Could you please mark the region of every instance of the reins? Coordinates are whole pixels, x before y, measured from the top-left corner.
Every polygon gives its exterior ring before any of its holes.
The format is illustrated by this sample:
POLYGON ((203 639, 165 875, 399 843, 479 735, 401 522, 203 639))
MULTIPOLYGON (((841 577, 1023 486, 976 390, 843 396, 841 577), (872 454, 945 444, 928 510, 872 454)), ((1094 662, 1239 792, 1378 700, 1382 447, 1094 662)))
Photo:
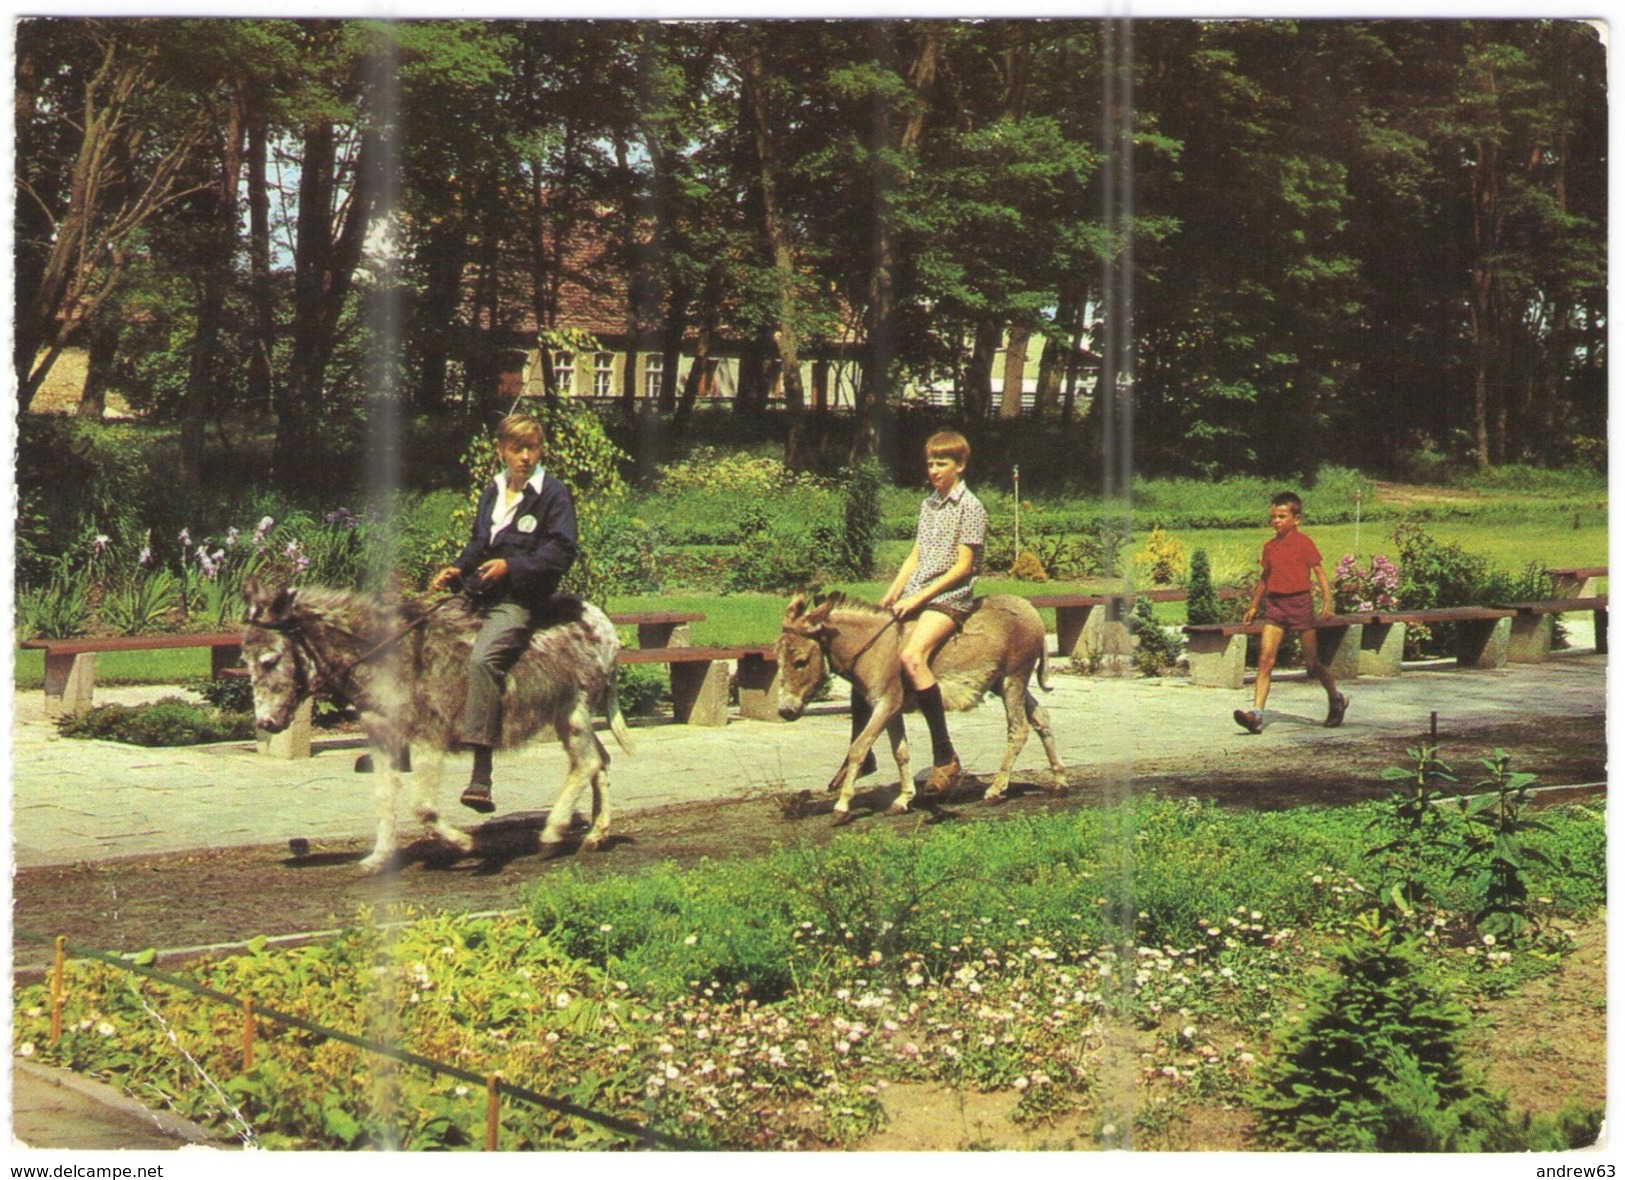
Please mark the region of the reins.
MULTIPOLYGON (((850 658, 849 670, 855 668, 857 662, 878 640, 891 626, 902 627, 902 621, 892 616, 886 620, 873 632, 850 658)), ((831 669, 842 675, 846 674, 834 668, 834 660, 829 639, 821 632, 812 637, 818 642, 831 669)), ((780 629, 788 631, 788 627, 780 629)), ((805 632, 797 633, 805 636, 805 632)))
MULTIPOLYGON (((353 659, 335 669, 326 667, 315 645, 303 634, 299 621, 295 619, 283 620, 273 623, 258 623, 254 625, 284 634, 296 648, 302 648, 321 679, 336 688, 354 669, 400 641, 425 624, 430 617, 449 604, 465 597, 461 592, 444 597, 405 626, 353 659)), ((347 634, 355 634, 338 627, 347 634)))

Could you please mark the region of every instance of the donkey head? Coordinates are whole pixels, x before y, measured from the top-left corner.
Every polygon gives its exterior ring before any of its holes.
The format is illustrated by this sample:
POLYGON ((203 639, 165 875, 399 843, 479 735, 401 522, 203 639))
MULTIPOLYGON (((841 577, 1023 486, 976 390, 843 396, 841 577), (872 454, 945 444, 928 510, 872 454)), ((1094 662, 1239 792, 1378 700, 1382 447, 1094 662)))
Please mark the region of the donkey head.
POLYGON ((793 720, 801 715, 808 700, 821 686, 827 675, 824 644, 834 632, 828 620, 835 600, 829 599, 816 603, 809 611, 806 593, 798 593, 790 602, 781 621, 781 632, 775 652, 779 670, 779 713, 785 720, 793 720))
POLYGON ((287 586, 264 588, 251 574, 243 581, 242 594, 246 604, 243 658, 252 679, 256 727, 276 734, 290 726, 298 704, 311 693, 309 660, 293 637, 301 622, 297 608, 297 592, 287 586))

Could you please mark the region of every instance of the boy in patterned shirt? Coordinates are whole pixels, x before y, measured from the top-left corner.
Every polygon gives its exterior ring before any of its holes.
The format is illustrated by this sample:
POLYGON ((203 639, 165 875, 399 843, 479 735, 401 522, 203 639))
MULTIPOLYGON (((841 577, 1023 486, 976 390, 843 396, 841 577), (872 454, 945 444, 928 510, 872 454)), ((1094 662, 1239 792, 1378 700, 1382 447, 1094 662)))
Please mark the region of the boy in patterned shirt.
POLYGON ((1298 633, 1308 674, 1321 683, 1328 697, 1327 728, 1340 726, 1350 702, 1347 695, 1339 693, 1330 671, 1318 660, 1311 578, 1319 585, 1322 616, 1334 614, 1334 598, 1318 549, 1309 537, 1298 530, 1302 515, 1301 499, 1294 493, 1282 492, 1271 499, 1270 524, 1276 535, 1264 544, 1261 557, 1262 575, 1256 584, 1243 622, 1251 623, 1263 605, 1264 618, 1254 696, 1254 710, 1234 710, 1235 722, 1251 733, 1262 733, 1264 708, 1270 692, 1272 672, 1280 646, 1288 629, 1298 633))
MULTIPOLYGON (((922 502, 915 544, 881 602, 899 620, 915 616, 916 624, 905 640, 899 659, 932 736, 933 767, 924 785, 924 794, 936 794, 952 789, 961 774, 961 765, 948 733, 940 687, 928 664, 933 654, 969 614, 987 532, 987 510, 961 479, 971 451, 967 440, 957 432, 945 431, 933 435, 925 444, 927 476, 934 493, 922 502)), ((854 697, 854 733, 867 721, 868 704, 854 697)))

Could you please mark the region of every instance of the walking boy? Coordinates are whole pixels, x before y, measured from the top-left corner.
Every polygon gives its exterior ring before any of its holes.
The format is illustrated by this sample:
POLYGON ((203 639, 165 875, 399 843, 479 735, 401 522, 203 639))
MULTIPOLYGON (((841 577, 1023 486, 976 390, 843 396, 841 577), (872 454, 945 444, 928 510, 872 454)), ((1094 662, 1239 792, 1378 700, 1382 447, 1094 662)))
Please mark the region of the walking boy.
POLYGON ((1262 733, 1264 712, 1278 651, 1286 632, 1291 629, 1299 635, 1307 672, 1323 685, 1328 699, 1327 727, 1341 726, 1350 698, 1338 692, 1330 671, 1319 662, 1311 590, 1311 576, 1319 587, 1323 617, 1334 614, 1333 594, 1317 547, 1307 535, 1299 531, 1302 514, 1301 500, 1295 493, 1282 492, 1271 499, 1270 523, 1276 535, 1264 544, 1261 558, 1262 576, 1256 584, 1244 621, 1252 623, 1263 603, 1264 621, 1252 710, 1234 710, 1235 721, 1253 734, 1262 733))
POLYGON ((458 740, 472 749, 474 760, 470 781, 460 801, 478 813, 492 812, 492 748, 499 744, 502 725, 502 697, 507 673, 527 648, 537 621, 578 553, 574 504, 568 489, 539 465, 544 439, 542 425, 523 412, 510 414, 497 426, 496 447, 504 468, 480 496, 469 542, 454 563, 439 570, 430 587, 439 591, 458 579, 472 583, 483 619, 470 656, 467 694, 458 728, 458 740))
MULTIPOLYGON (((987 532, 987 512, 977 497, 963 484, 962 475, 971 453, 967 440, 957 432, 945 431, 934 434, 925 444, 927 476, 934 493, 922 501, 915 544, 881 602, 900 621, 913 615, 918 618, 900 653, 904 676, 914 689, 918 705, 931 733, 934 765, 922 789, 926 795, 952 790, 962 769, 948 733, 940 687, 928 664, 933 654, 969 614, 987 532)), ((854 698, 853 726, 861 728, 859 700, 854 698)))

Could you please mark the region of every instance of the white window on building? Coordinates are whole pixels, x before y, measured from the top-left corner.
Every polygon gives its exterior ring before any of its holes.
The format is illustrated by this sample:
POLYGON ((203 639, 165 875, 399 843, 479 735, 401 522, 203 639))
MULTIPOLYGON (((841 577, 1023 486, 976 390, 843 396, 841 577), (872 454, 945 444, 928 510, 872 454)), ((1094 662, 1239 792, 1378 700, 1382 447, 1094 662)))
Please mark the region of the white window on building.
POLYGON ((574 366, 575 362, 573 353, 567 352, 555 352, 552 357, 553 361, 553 370, 555 387, 559 393, 567 395, 573 393, 574 381, 574 366))
POLYGON ((609 398, 614 396, 613 373, 614 354, 606 352, 595 353, 593 394, 594 398, 609 398))
POLYGON ((645 359, 644 382, 644 397, 649 400, 657 400, 660 394, 664 370, 664 358, 662 354, 655 353, 647 355, 645 359))

